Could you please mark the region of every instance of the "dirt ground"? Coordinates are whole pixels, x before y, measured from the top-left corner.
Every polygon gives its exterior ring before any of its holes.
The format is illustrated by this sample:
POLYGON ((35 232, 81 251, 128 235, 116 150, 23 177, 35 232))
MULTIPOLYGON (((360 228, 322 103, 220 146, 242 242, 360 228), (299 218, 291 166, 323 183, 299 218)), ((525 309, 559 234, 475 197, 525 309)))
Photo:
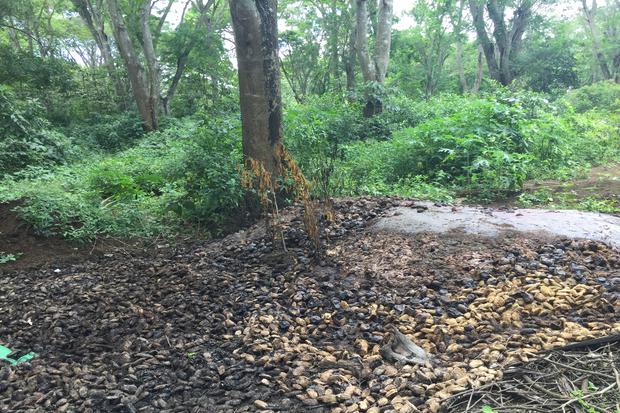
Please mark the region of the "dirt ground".
POLYGON ((44 237, 36 234, 30 226, 19 218, 14 209, 17 203, 0 203, 0 257, 10 254, 16 259, 0 264, 0 273, 44 267, 51 267, 58 268, 68 264, 95 261, 107 256, 130 257, 134 254, 146 253, 161 248, 161 243, 168 246, 169 242, 159 242, 151 240, 121 240, 108 237, 82 243, 72 242, 57 236, 53 237, 44 237))
POLYGON ((299 209, 288 210, 283 230, 287 251, 282 251, 260 225, 221 240, 120 255, 103 255, 94 260, 60 265, 44 264, 35 269, 17 269, 0 274, 0 343, 23 355, 32 350, 38 355, 28 363, 0 367, 0 412, 241 412, 253 411, 370 412, 434 412, 449 409, 448 400, 461 392, 501 379, 507 366, 532 359, 540 351, 620 332, 620 251, 599 242, 509 234, 490 238, 455 232, 443 234, 401 234, 371 230, 371 225, 397 207, 417 209, 415 202, 389 198, 362 198, 336 201, 333 221, 323 223, 321 256, 317 255, 304 233, 299 209), (408 356, 395 339, 400 333, 419 346, 430 357, 422 363, 394 360, 395 355, 408 356))
POLYGON ((587 176, 580 179, 576 179, 564 182, 555 180, 551 180, 539 182, 527 182, 524 188, 526 192, 535 192, 542 189, 550 190, 554 194, 566 194, 572 197, 575 201, 590 197, 594 197, 611 201, 616 207, 620 208, 620 164, 613 164, 594 167, 588 172, 587 176))

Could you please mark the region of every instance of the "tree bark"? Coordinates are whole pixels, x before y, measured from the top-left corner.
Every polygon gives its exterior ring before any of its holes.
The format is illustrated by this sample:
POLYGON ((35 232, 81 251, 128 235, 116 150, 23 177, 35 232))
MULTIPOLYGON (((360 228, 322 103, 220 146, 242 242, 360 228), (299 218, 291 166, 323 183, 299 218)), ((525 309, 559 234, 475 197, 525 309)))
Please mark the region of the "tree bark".
POLYGON ((353 26, 349 34, 348 44, 346 52, 345 63, 346 81, 346 85, 347 91, 352 92, 355 90, 355 84, 356 86, 355 77, 356 49, 355 45, 356 39, 356 29, 355 25, 351 25, 353 26))
POLYGON ((365 82, 376 81, 375 63, 371 61, 368 45, 368 19, 367 0, 357 0, 356 7, 356 47, 363 78, 365 82))
POLYGON ((90 0, 72 0, 73 3, 96 43, 109 76, 114 86, 118 101, 118 105, 121 110, 126 109, 125 100, 125 91, 122 82, 117 73, 109 40, 105 30, 102 13, 103 13, 101 0, 97 1, 96 7, 90 0))
POLYGON ((241 115, 242 119, 243 151, 245 160, 253 159, 260 162, 273 179, 281 174, 280 150, 282 137, 282 116, 277 35, 277 0, 230 0, 230 9, 235 39, 238 67, 241 115))
MULTIPOLYGON (((356 0, 356 46, 364 82, 375 82, 379 84, 383 84, 388 68, 391 43, 391 27, 393 15, 393 0, 379 0, 379 6, 377 18, 376 33, 375 44, 372 57, 370 56, 368 44, 368 11, 367 0, 356 0)), ((364 117, 370 117, 383 112, 383 105, 381 101, 378 97, 367 94, 364 112, 364 117)))
POLYGON ((376 80, 380 83, 384 82, 388 67, 391 45, 391 30, 393 14, 393 0, 380 0, 377 22, 377 33, 375 43, 374 57, 376 69, 376 80))
MULTIPOLYGON (((147 67, 148 98, 148 107, 150 112, 150 116, 154 121, 155 129, 157 129, 157 112, 159 108, 160 98, 160 73, 159 62, 155 52, 154 42, 149 23, 149 19, 151 10, 151 0, 143 0, 140 12, 140 19, 142 35, 142 45, 147 67)), ((172 1, 170 1, 165 13, 160 22, 164 20, 172 1)), ((161 30, 163 23, 158 26, 158 30, 161 30)))
POLYGON ((477 94, 479 90, 481 84, 483 72, 483 54, 484 54, 481 46, 479 44, 478 48, 477 65, 476 77, 473 85, 471 91, 472 94, 477 94))
POLYGON ((612 77, 605 55, 603 54, 600 42, 600 34, 595 20, 597 11, 597 1, 593 0, 591 8, 588 8, 587 2, 586 0, 582 0, 582 6, 586 23, 588 24, 589 31, 590 31, 593 54, 599 65, 602 75, 605 80, 611 79, 612 77))
POLYGON ((144 130, 148 132, 158 129, 157 106, 153 107, 149 92, 149 86, 145 76, 144 69, 139 61, 130 38, 122 15, 117 0, 107 0, 109 13, 114 31, 116 42, 128 72, 128 76, 136 104, 141 117, 144 130))
POLYGON ((482 47, 487 63, 490 76, 505 86, 511 83, 514 78, 512 67, 514 61, 520 50, 522 39, 531 17, 534 0, 524 0, 515 8, 509 28, 505 21, 505 6, 496 0, 482 1, 478 0, 469 0, 470 12, 479 43, 482 47), (492 41, 487 32, 484 17, 484 5, 493 24, 493 34, 494 41, 492 41))

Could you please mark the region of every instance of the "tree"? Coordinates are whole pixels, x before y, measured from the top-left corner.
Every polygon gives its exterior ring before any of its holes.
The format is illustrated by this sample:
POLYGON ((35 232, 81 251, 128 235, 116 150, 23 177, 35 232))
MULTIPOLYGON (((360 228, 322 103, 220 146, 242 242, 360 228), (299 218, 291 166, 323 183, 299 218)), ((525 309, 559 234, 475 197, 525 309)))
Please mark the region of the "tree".
POLYGON ((424 73, 423 85, 425 98, 430 98, 437 90, 443 74, 444 65, 456 36, 454 32, 449 32, 447 22, 449 21, 454 24, 455 15, 459 10, 455 8, 452 0, 432 1, 425 0, 423 1, 418 1, 412 13, 417 24, 414 30, 418 33, 417 51, 424 73))
POLYGON ((184 6, 180 21, 175 32, 171 43, 174 45, 175 59, 175 69, 166 92, 162 97, 162 107, 165 115, 170 115, 170 104, 177 90, 180 81, 186 69, 189 60, 190 54, 201 41, 209 41, 211 36, 215 33, 217 23, 221 24, 221 22, 215 22, 219 16, 218 11, 222 1, 220 0, 196 0, 193 4, 194 12, 198 15, 193 18, 186 18, 193 10, 187 10, 192 1, 188 0, 184 6))
MULTIPOLYGON (((393 14, 393 0, 379 0, 379 2, 376 25, 376 33, 373 53, 372 57, 369 52, 369 47, 368 24, 369 20, 367 0, 356 0, 356 45, 363 78, 366 83, 375 83, 383 86, 389 62, 391 43, 391 29, 393 14)), ((383 108, 381 100, 376 96, 372 96, 368 93, 367 98, 367 102, 364 109, 364 116, 369 117, 382 112, 383 108)))
POLYGON ((120 108, 124 109, 124 88, 121 80, 117 72, 110 41, 105 29, 103 4, 103 0, 97 0, 94 2, 91 0, 72 0, 72 2, 96 43, 109 76, 114 85, 117 96, 119 99, 120 108))
POLYGON ((274 180, 280 174, 281 166, 280 151, 282 135, 282 113, 279 70, 277 24, 277 0, 230 0, 230 9, 235 40, 238 69, 243 141, 243 153, 246 160, 255 160, 261 163, 274 180))
POLYGON ((461 93, 471 93, 476 94, 480 87, 482 78, 483 60, 483 52, 482 47, 478 44, 477 51, 477 59, 476 74, 471 86, 470 88, 465 72, 463 60, 464 44, 466 37, 464 33, 464 29, 465 23, 463 14, 466 0, 459 0, 454 14, 452 15, 451 20, 453 28, 453 35, 455 39, 456 48, 455 55, 455 63, 459 78, 459 82, 461 93))
MULTIPOLYGON (((587 0, 582 0, 582 10, 592 46, 592 54, 599 67, 603 80, 609 80, 614 79, 616 83, 620 83, 620 48, 618 44, 620 41, 620 30, 618 26, 620 22, 620 1, 616 1, 599 10, 596 0, 592 0, 589 7, 587 0), (601 36, 599 25, 601 25, 605 35, 601 36)), ((593 78, 597 78, 595 72, 593 78)))
POLYGON ((510 84, 514 78, 514 63, 521 49, 523 36, 531 20, 533 7, 537 0, 469 0, 470 10, 478 41, 482 47, 486 60, 490 77, 504 85, 510 84), (484 12, 485 6, 489 17, 493 25, 492 40, 487 31, 484 12), (508 8, 512 8, 512 17, 506 22, 506 12, 508 8))
POLYGON ((118 49, 125 65, 133 94, 142 122, 145 131, 149 132, 158 129, 159 89, 159 68, 154 53, 153 39, 148 22, 150 14, 150 0, 143 0, 140 9, 140 25, 142 33, 142 48, 147 62, 148 70, 145 69, 136 50, 117 0, 107 0, 109 14, 114 31, 114 35, 118 49))

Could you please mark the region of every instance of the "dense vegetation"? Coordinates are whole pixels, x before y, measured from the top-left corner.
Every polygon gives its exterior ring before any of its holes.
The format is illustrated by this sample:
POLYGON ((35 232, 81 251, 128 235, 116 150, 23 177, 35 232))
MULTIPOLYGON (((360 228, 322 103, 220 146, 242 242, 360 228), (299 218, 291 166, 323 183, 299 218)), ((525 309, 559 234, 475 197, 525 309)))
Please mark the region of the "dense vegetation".
MULTIPOLYGON (((351 39, 353 13, 350 3, 290 1, 281 3, 281 17, 287 24, 280 41, 283 73, 284 143, 313 185, 314 196, 392 194, 437 200, 466 197, 475 202, 501 199, 519 194, 526 179, 570 179, 592 166, 620 159, 620 87, 612 58, 620 52, 610 33, 618 36, 619 8, 615 2, 599 8, 594 22, 607 36, 597 40, 611 64, 606 73, 597 63, 594 47, 581 36, 589 32, 578 10, 569 20, 553 17, 554 2, 545 5, 550 14, 536 16, 527 27, 520 55, 514 57, 511 82, 498 82, 481 62, 483 56, 466 32, 476 32, 464 2, 418 1, 412 12, 414 28, 393 30, 390 67, 385 82, 364 82, 348 40, 341 45, 336 39, 351 39), (382 103, 374 117, 363 112, 369 101, 382 103), (324 35, 326 45, 315 39, 324 35), (477 71, 481 77, 475 89, 477 71)), ((155 123, 146 126, 137 103, 132 101, 121 51, 111 46, 114 61, 106 67, 99 41, 90 37, 80 7, 89 2, 29 0, 0 10, 0 201, 15 201, 17 212, 41 234, 88 240, 101 235, 128 236, 172 235, 189 230, 218 235, 244 220, 244 191, 239 180, 243 156, 236 78, 223 35, 230 22, 224 2, 188 2, 180 21, 166 21, 166 9, 153 8, 150 18, 155 36, 165 105, 155 123), (41 10, 38 21, 30 11, 41 10), (175 77, 183 60, 183 73, 175 77)), ((144 41, 137 22, 128 18, 139 9, 138 1, 116 2, 128 20, 135 49, 144 41)), ((105 20, 115 17, 91 7, 88 12, 105 20)), ((507 12, 520 2, 506 2, 507 12)))

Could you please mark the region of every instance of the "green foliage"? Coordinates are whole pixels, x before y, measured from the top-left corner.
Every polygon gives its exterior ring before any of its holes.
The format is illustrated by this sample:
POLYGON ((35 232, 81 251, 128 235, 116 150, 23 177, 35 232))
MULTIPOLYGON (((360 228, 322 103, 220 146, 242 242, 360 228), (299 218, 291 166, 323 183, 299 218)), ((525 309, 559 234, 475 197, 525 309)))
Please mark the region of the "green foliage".
POLYGON ((482 413, 498 413, 497 411, 490 406, 488 405, 483 405, 481 409, 482 413))
POLYGON ((17 254, 7 253, 0 251, 0 265, 5 264, 16 261, 17 259, 21 254, 17 254))
POLYGON ((620 113, 620 85, 612 81, 603 81, 585 86, 578 89, 569 91, 566 95, 565 100, 574 107, 576 112, 581 113, 594 109, 617 114, 620 113))
POLYGON ((395 130, 391 139, 347 142, 341 146, 341 154, 334 168, 332 188, 335 193, 396 193, 397 183, 408 177, 426 176, 430 183, 446 186, 482 199, 492 199, 520 191, 525 180, 534 177, 556 177, 569 171, 576 172, 578 165, 602 163, 620 155, 620 141, 615 123, 609 117, 593 113, 577 115, 556 106, 540 95, 529 93, 515 93, 503 90, 478 98, 443 96, 429 101, 426 108, 417 112, 429 113, 428 118, 414 126, 395 130))
POLYGON ((19 199, 21 203, 17 210, 22 218, 31 223, 36 231, 45 235, 59 235, 72 239, 91 239, 102 234, 129 237, 147 237, 159 234, 172 235, 179 231, 181 222, 196 222, 218 234, 224 226, 231 224, 232 217, 237 213, 243 194, 240 183, 238 166, 241 162, 241 154, 238 122, 204 122, 199 127, 195 121, 174 122, 165 130, 150 134, 142 139, 136 147, 105 157, 95 157, 84 162, 50 171, 36 170, 5 180, 0 187, 0 202, 19 199))
POLYGON ((0 176, 13 173, 28 166, 60 164, 69 156, 71 150, 71 141, 60 132, 49 130, 49 124, 42 116, 43 109, 39 104, 37 100, 31 99, 22 100, 18 99, 10 88, 0 84, 0 176))
POLYGON ((177 195, 170 208, 182 219, 198 222, 218 232, 233 225, 232 219, 239 216, 243 192, 240 182, 240 166, 242 162, 242 155, 240 135, 240 126, 238 120, 224 119, 206 122, 199 127, 191 139, 177 143, 172 156, 166 159, 164 173, 168 182, 173 182, 177 195))
POLYGON ((138 139, 143 136, 143 130, 140 118, 137 114, 129 112, 129 113, 114 115, 106 115, 94 114, 84 121, 71 128, 71 133, 78 136, 81 144, 93 148, 111 152, 125 149, 135 144, 138 139))

